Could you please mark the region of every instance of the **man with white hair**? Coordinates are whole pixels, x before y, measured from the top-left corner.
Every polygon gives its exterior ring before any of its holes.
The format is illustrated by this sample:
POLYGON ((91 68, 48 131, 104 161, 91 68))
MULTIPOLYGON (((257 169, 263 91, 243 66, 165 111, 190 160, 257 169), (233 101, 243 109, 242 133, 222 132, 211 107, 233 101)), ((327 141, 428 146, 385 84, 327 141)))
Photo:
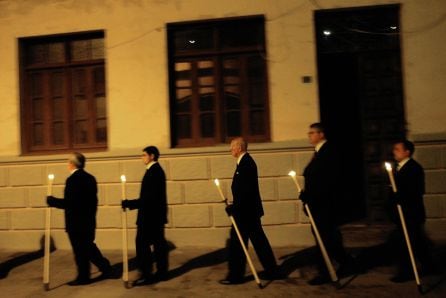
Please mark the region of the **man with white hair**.
POLYGON ((103 273, 99 279, 111 277, 113 271, 109 261, 102 255, 95 243, 96 216, 98 199, 97 196, 97 185, 95 177, 88 173, 84 170, 86 158, 81 153, 75 152, 70 155, 68 161, 68 169, 71 174, 66 181, 63 200, 52 196, 47 196, 47 205, 65 210, 65 228, 70 240, 75 258, 78 274, 76 279, 68 283, 70 286, 85 285, 91 283, 90 274, 90 261, 103 273))
MULTIPOLYGON (((231 155, 237 159, 237 166, 234 175, 231 187, 233 196, 233 204, 226 207, 226 212, 234 217, 243 239, 246 246, 250 240, 265 271, 264 278, 269 279, 280 278, 278 271, 278 267, 270 244, 263 230, 261 222, 261 218, 264 214, 259 188, 257 167, 255 162, 247 151, 248 144, 243 138, 237 137, 231 143, 231 155)), ((243 283, 246 264, 246 258, 233 226, 230 234, 228 264, 229 270, 227 277, 219 282, 222 284, 227 285, 243 283)))

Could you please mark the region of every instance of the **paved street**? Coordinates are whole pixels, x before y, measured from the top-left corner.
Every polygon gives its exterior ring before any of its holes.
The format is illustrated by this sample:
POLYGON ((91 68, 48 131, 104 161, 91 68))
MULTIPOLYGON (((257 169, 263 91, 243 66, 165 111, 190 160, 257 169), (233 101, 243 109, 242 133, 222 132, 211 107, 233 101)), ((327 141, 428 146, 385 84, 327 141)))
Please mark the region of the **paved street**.
MULTIPOLYGON (((226 274, 225 253, 224 248, 214 249, 173 248, 170 255, 171 264, 170 280, 154 285, 129 289, 124 289, 121 279, 114 279, 99 281, 87 286, 72 287, 65 284, 75 277, 74 264, 71 251, 57 250, 51 254, 51 291, 45 292, 42 286, 42 252, 14 252, 0 251, 1 260, 0 269, 0 285, 2 297, 396 297, 419 297, 414 281, 396 285, 388 280, 393 274, 393 267, 386 265, 373 268, 367 273, 350 280, 343 280, 343 289, 336 289, 331 285, 315 287, 308 286, 306 281, 316 273, 314 267, 310 265, 314 259, 314 248, 286 248, 274 249, 276 256, 280 261, 283 271, 290 274, 287 279, 266 283, 266 288, 261 291, 249 277, 245 284, 234 286, 222 286, 217 282, 226 274)), ((423 297, 446 297, 446 275, 428 277, 423 279, 427 293, 423 297)), ((437 243, 434 251, 437 264, 444 267, 446 256, 445 243, 437 243)), ((121 251, 105 251, 104 253, 111 261, 118 271, 121 267, 121 251)), ((358 254, 361 249, 352 239, 365 240, 353 233, 346 240, 351 252, 358 254)), ((130 278, 134 280, 137 276, 132 252, 131 251, 130 278)), ((361 241, 363 247, 373 244, 373 241, 361 241)), ((254 257, 256 268, 261 267, 254 257)), ((93 278, 99 273, 95 272, 93 278)))

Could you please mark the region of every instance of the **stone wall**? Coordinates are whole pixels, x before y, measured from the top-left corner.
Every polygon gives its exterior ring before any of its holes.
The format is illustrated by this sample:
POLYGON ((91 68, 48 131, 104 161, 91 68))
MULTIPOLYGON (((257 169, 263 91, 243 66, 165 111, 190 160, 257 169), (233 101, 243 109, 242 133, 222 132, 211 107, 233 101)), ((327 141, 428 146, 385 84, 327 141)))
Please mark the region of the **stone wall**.
MULTIPOLYGON (((212 179, 220 178, 225 196, 231 199, 230 186, 236 160, 221 150, 210 154, 174 154, 175 149, 171 149, 160 161, 166 173, 169 208, 169 223, 167 227, 167 238, 177 246, 223 246, 228 236, 229 222, 212 179)), ((25 250, 38 248, 43 233, 45 216, 46 176, 50 173, 55 174, 54 195, 61 197, 65 180, 68 174, 64 158, 42 161, 0 162, 0 249, 18 249, 25 250)), ((283 149, 255 150, 251 152, 258 165, 260 189, 264 203, 265 215, 262 220, 268 236, 273 246, 299 246, 313 244, 307 217, 303 214, 300 202, 296 201, 297 193, 293 182, 286 174, 292 169, 301 174, 312 153, 306 149, 283 149)), ((127 175, 127 198, 138 198, 140 181, 144 172, 144 166, 137 156, 97 156, 88 159, 86 170, 95 175, 98 181, 99 197, 99 206, 97 218, 97 241, 100 247, 108 249, 119 249, 121 245, 121 201, 120 174, 127 175)), ((417 149, 416 157, 426 168, 426 180, 427 194, 425 200, 429 219, 427 225, 429 232, 436 238, 446 236, 446 145, 436 145, 420 145, 417 149)), ((70 248, 64 230, 63 211, 52 209, 52 234, 58 248, 70 248)), ((136 211, 130 211, 128 215, 129 223, 129 247, 133 250, 135 231, 136 211)), ((352 224, 362 228, 366 222, 352 224)))
MULTIPOLYGON (((214 155, 203 155, 172 157, 167 156, 159 161, 166 173, 169 208, 169 223, 167 227, 167 236, 176 246, 219 246, 224 244, 228 234, 229 221, 224 210, 224 206, 212 180, 216 177, 220 179, 225 196, 231 200, 230 185, 235 165, 235 159, 222 153, 214 155)), ((0 248, 17 249, 36 249, 39 245, 39 239, 43 234, 45 215, 46 178, 49 173, 55 174, 54 195, 61 197, 68 172, 64 160, 47 163, 33 162, 17 164, 3 164, 0 168, 0 248)), ((259 168, 260 177, 259 181, 266 215, 263 219, 272 242, 276 245, 311 244, 311 239, 307 224, 307 219, 301 211, 300 203, 296 202, 297 193, 294 185, 290 178, 286 176, 289 170, 302 171, 311 153, 305 152, 272 152, 268 153, 253 153, 259 168)), ((127 175, 127 198, 138 198, 141 179, 145 169, 138 157, 124 158, 103 158, 87 161, 86 170, 97 177, 99 192, 99 207, 97 217, 97 233, 98 243, 105 248, 119 248, 121 244, 121 201, 120 174, 127 175)), ((58 247, 65 248, 69 247, 64 231, 63 211, 54 209, 52 216, 53 236, 58 247)), ((128 213, 130 228, 130 240, 134 237, 135 230, 136 210, 128 213)), ((133 241, 129 241, 130 247, 133 247, 133 241)))
MULTIPOLYGON (((426 225, 427 230, 429 231, 433 238, 446 238, 446 146, 444 141, 436 142, 425 142, 420 140, 416 147, 415 158, 421 163, 425 170, 426 188, 426 194, 424 198, 425 206, 428 219, 426 225)), ((414 138, 417 139, 416 135, 414 138)))

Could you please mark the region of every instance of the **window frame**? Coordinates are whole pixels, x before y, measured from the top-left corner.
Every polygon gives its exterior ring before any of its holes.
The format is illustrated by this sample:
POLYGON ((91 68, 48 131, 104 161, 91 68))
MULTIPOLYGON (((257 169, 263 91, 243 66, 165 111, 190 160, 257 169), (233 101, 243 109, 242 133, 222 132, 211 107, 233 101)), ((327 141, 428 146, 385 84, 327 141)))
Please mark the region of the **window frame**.
MULTIPOLYGON (((168 60, 169 111, 170 119, 171 147, 175 148, 211 146, 230 142, 236 136, 228 136, 225 126, 225 109, 223 96, 223 85, 222 64, 224 59, 232 57, 245 60, 257 53, 267 56, 266 41, 266 32, 265 19, 264 15, 251 15, 249 16, 236 17, 169 23, 166 26, 167 30, 168 60), (215 120, 216 132, 213 138, 198 138, 194 139, 193 134, 201 129, 193 122, 199 122, 191 120, 191 138, 187 139, 179 139, 176 125, 176 87, 175 64, 179 62, 202 61, 208 59, 214 61, 214 67, 215 71, 214 78, 217 80, 214 82, 216 90, 215 95, 215 120), (205 26, 220 27, 225 23, 236 21, 241 22, 246 21, 263 22, 263 28, 262 26, 263 41, 260 46, 244 46, 228 48, 219 48, 218 39, 215 32, 219 29, 214 29, 213 40, 214 46, 214 50, 194 50, 190 52, 175 53, 174 33, 179 30, 188 28, 193 29, 205 26)), ((246 94, 241 96, 240 111, 240 122, 241 136, 245 138, 248 142, 269 142, 271 138, 270 109, 270 98, 269 89, 268 66, 267 60, 265 58, 263 75, 264 85, 264 100, 263 115, 265 127, 264 128, 264 134, 258 135, 250 135, 248 132, 250 128, 250 118, 249 114, 252 110, 249 106, 248 98, 246 94)), ((248 82, 240 82, 241 94, 247 92, 248 82)), ((241 80, 249 77, 245 74, 240 76, 241 80)), ((247 67, 239 69, 246 73, 247 67)))
MULTIPOLYGON (((109 119, 105 114, 106 128, 106 138, 105 142, 90 141, 90 143, 82 144, 76 144, 74 138, 75 138, 74 125, 75 118, 74 103, 74 94, 72 87, 73 70, 82 67, 87 71, 86 75, 94 76, 95 69, 99 68, 103 68, 104 76, 104 88, 103 93, 107 104, 106 60, 105 45, 104 46, 104 58, 79 61, 71 61, 70 56, 71 52, 70 47, 70 43, 77 40, 81 40, 101 38, 105 41, 105 30, 97 30, 93 31, 89 31, 40 36, 26 37, 18 38, 19 62, 20 117, 21 147, 21 155, 45 155, 58 154, 81 150, 85 152, 90 152, 105 151, 108 147, 108 139, 109 119), (60 145, 50 144, 48 139, 54 135, 52 131, 44 134, 43 136, 45 145, 39 146, 32 144, 32 128, 31 124, 32 120, 31 114, 34 110, 28 104, 30 103, 29 86, 29 82, 28 74, 35 72, 40 72, 49 78, 51 74, 51 69, 55 72, 59 71, 63 74, 64 85, 63 89, 64 97, 64 109, 62 121, 66 123, 64 131, 64 144, 60 145), (64 42, 65 63, 54 63, 27 65, 27 52, 32 44, 43 44, 47 42, 64 42)), ((96 131, 96 125, 92 126, 91 123, 98 120, 97 112, 90 97, 95 95, 94 85, 91 79, 86 80, 91 92, 85 95, 88 97, 87 104, 88 121, 87 130, 89 137, 95 136, 96 131)), ((52 129, 51 126, 55 121, 51 116, 53 108, 46 98, 46 102, 43 106, 44 129, 52 129)), ((42 84, 43 92, 48 92, 52 88, 47 84, 42 84)))

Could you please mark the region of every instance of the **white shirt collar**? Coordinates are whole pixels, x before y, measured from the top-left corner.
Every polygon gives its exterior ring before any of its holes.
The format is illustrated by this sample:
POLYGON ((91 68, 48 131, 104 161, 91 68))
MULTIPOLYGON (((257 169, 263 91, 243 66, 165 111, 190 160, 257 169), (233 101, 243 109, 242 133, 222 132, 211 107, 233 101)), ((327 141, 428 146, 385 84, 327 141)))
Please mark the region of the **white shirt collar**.
POLYGON ((316 152, 320 152, 319 151, 323 145, 328 141, 324 140, 321 140, 317 145, 316 143, 315 150, 316 152))
POLYGON ((158 162, 156 161, 152 161, 148 164, 147 164, 146 168, 148 171, 151 167, 152 166, 158 162))
POLYGON ((71 175, 75 173, 75 172, 79 170, 80 169, 75 168, 77 169, 75 169, 70 172, 71 175))
POLYGON ((409 157, 402 160, 403 161, 398 162, 397 170, 399 171, 411 158, 409 157))
POLYGON ((241 153, 237 160, 237 164, 238 166, 240 162, 243 157, 247 152, 242 152, 244 153, 241 153))

